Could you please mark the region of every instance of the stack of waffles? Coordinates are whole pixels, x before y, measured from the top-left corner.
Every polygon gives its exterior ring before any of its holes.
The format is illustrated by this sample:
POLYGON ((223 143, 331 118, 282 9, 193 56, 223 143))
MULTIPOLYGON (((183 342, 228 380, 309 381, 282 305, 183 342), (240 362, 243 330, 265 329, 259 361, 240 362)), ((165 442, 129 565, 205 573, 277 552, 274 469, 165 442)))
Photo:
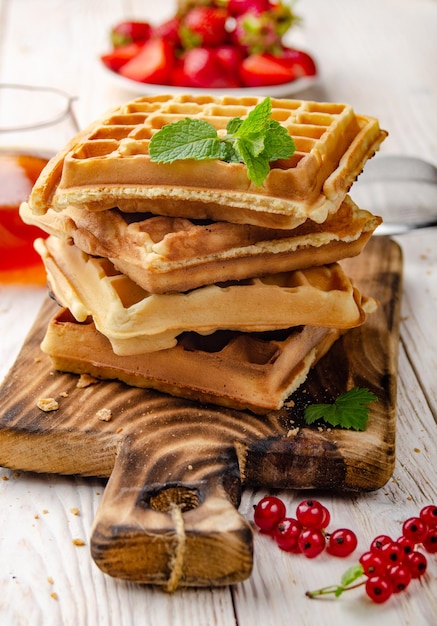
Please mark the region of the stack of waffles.
POLYGON ((340 260, 360 254, 381 219, 357 207, 348 195, 350 187, 386 136, 376 119, 356 114, 349 105, 293 100, 272 100, 272 115, 293 137, 297 150, 289 160, 274 162, 261 188, 249 181, 245 164, 210 160, 187 160, 164 164, 152 162, 148 150, 151 137, 165 125, 187 118, 206 120, 222 133, 231 117, 245 118, 261 100, 256 98, 161 95, 139 98, 113 110, 73 138, 47 165, 20 211, 23 221, 41 227, 49 236, 34 243, 45 264, 50 290, 61 308, 49 325, 42 347, 58 370, 119 380, 134 386, 152 388, 181 397, 262 413, 281 408, 288 397, 305 381, 310 369, 345 331, 362 324, 377 305, 371 297, 361 294, 342 269, 340 260))

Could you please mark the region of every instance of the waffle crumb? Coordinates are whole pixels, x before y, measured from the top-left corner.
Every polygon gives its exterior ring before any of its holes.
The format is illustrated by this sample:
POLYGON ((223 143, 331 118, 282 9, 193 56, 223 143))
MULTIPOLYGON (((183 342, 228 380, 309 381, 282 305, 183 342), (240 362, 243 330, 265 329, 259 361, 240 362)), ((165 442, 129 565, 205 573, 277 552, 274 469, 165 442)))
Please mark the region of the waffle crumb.
POLYGON ((73 515, 78 516, 79 514, 79 509, 76 507, 74 507, 70 509, 70 511, 73 515))
POLYGON ((297 435, 300 429, 297 427, 289 430, 288 429, 287 436, 288 437, 293 437, 297 435))
POLYGON ((52 585, 53 583, 54 585, 54 579, 50 576, 48 577, 47 578, 47 582, 52 585))
POLYGON ((98 379, 88 374, 81 374, 78 381, 76 385, 77 388, 85 388, 94 384, 96 384, 100 381, 98 379))
POLYGON ((96 415, 99 420, 109 422, 112 418, 112 413, 111 409, 103 408, 98 411, 97 411, 96 415))
POLYGON ((58 598, 58 594, 56 592, 52 592, 50 595, 51 598, 55 600, 59 599, 58 598))
POLYGON ((64 398, 68 397, 69 393, 68 395, 68 392, 64 391, 60 393, 59 396, 64 398))
POLYGON ((82 539, 76 538, 72 540, 73 545, 78 546, 83 546, 85 545, 85 541, 82 539))
POLYGON ((41 410, 45 412, 48 412, 56 410, 59 408, 59 403, 57 402, 55 398, 40 398, 37 402, 37 407, 41 410))

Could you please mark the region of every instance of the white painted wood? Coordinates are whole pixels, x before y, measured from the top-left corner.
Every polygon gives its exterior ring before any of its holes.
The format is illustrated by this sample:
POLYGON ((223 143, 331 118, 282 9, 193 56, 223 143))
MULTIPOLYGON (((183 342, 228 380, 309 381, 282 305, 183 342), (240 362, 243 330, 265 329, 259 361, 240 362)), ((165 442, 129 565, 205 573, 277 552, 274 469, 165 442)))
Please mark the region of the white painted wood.
MULTIPOLYGON (((431 626, 437 622, 437 557, 430 557, 429 573, 421 584, 413 582, 408 592, 379 607, 368 602, 358 590, 337 600, 309 601, 304 590, 334 583, 355 559, 340 560, 323 556, 313 560, 280 552, 269 538, 255 534, 255 567, 251 579, 230 589, 183 590, 169 597, 161 591, 110 579, 97 569, 88 552, 89 531, 105 485, 100 480, 19 473, 0 468, 0 623, 4 626, 96 626, 170 625, 175 626, 330 625, 359 626, 378 620, 389 626, 405 625, 431 626), (73 539, 84 539, 85 546, 74 546, 73 539)), ((314 53, 319 61, 321 85, 305 93, 305 97, 349 102, 360 112, 376 115, 391 134, 382 151, 422 156, 437 164, 437 37, 437 5, 435 0, 329 0, 303 0, 295 6, 304 19, 303 26, 291 34, 290 41, 314 53)), ((399 362, 397 461, 393 478, 378 492, 349 496, 315 493, 332 511, 332 526, 351 526, 359 536, 359 550, 365 549, 372 537, 384 531, 397 537, 403 519, 417 512, 422 505, 437 500, 436 474, 437 364, 437 336, 435 329, 437 302, 436 229, 427 229, 398 237, 405 259, 403 313, 399 362)), ((38 83, 61 88, 78 97, 75 108, 82 126, 110 107, 135 95, 113 85, 99 67, 98 54, 106 50, 109 26, 126 16, 150 19, 157 22, 171 14, 175 3, 169 0, 154 3, 137 0, 0 0, 0 80, 4 82, 38 83)), ((0 379, 5 376, 19 350, 44 295, 43 289, 0 287, 0 379)), ((245 491, 240 510, 251 520, 252 506, 265 492, 245 491)), ((308 494, 292 491, 281 493, 290 511, 308 494)))

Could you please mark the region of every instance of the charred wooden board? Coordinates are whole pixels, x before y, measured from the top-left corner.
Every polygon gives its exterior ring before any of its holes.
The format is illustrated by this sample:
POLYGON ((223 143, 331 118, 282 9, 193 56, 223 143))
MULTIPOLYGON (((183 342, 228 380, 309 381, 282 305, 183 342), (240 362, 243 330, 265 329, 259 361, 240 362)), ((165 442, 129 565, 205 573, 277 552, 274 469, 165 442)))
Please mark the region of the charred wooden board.
POLYGON ((168 587, 229 584, 249 577, 252 566, 252 530, 236 509, 243 486, 260 486, 268 488, 313 488, 343 491, 364 491, 377 489, 385 484, 393 472, 395 455, 396 387, 402 265, 401 252, 397 244, 385 238, 374 238, 361 256, 343 263, 362 291, 379 299, 380 307, 363 326, 345 334, 316 367, 285 409, 262 416, 195 403, 147 390, 128 387, 119 382, 104 382, 78 389, 78 376, 54 371, 39 346, 55 305, 47 299, 16 361, 1 388, 0 429, 0 465, 21 470, 110 477, 91 534, 91 554, 100 568, 111 576, 168 587), (351 386, 368 387, 380 400, 372 404, 368 425, 365 432, 304 426, 302 415, 304 407, 311 402, 330 402, 351 386), (35 406, 41 397, 54 397, 59 402, 59 409, 46 414, 35 406), (111 421, 101 421, 96 414, 104 407, 112 413, 111 421))

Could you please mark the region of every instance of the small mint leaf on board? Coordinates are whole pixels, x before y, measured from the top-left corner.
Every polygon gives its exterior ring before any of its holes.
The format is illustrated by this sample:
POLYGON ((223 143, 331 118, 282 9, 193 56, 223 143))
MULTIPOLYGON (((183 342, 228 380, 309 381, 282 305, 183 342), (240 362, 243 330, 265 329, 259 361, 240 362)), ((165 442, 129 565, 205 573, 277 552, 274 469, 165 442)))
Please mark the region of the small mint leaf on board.
POLYGON ((368 418, 369 408, 367 405, 378 400, 376 396, 367 389, 354 387, 345 393, 340 395, 332 404, 312 404, 307 406, 304 413, 304 420, 309 426, 318 420, 322 420, 332 426, 339 426, 343 428, 361 431, 365 430, 368 418))
POLYGON ((271 117, 272 105, 268 96, 253 108, 245 119, 235 117, 228 121, 225 136, 219 136, 215 127, 205 120, 186 118, 177 122, 165 125, 151 137, 149 148, 149 154, 152 162, 172 163, 177 160, 192 159, 198 160, 217 159, 231 163, 240 162, 246 165, 249 179, 257 186, 262 185, 270 170, 269 163, 279 159, 286 159, 292 156, 296 148, 293 138, 289 135, 287 129, 271 117))

